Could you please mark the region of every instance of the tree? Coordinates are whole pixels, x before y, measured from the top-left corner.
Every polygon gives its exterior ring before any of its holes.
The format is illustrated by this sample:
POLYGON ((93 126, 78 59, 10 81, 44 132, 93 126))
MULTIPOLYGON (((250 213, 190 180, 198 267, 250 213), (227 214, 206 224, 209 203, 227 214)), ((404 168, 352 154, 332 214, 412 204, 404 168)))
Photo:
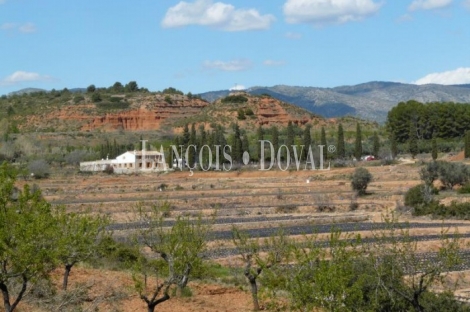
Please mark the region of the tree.
POLYGON ((232 229, 232 236, 233 242, 237 249, 237 251, 241 257, 244 265, 244 274, 250 285, 250 289, 252 297, 254 311, 259 311, 260 307, 258 297, 258 285, 257 281, 262 273, 269 269, 273 269, 276 265, 280 264, 288 258, 290 241, 281 230, 273 236, 261 243, 256 239, 250 238, 248 234, 244 233, 234 226, 232 229), (264 250, 267 254, 263 258, 259 253, 264 250))
POLYGON ((321 135, 320 142, 322 143, 320 144, 324 146, 324 154, 323 152, 324 161, 326 161, 328 157, 327 156, 327 144, 325 128, 322 126, 321 131, 321 135))
POLYGON ((182 147, 187 148, 188 145, 190 141, 190 137, 189 126, 188 124, 185 124, 183 131, 182 140, 179 142, 184 146, 182 147))
POLYGON ((232 145, 232 157, 235 162, 241 163, 242 161, 243 149, 240 129, 238 124, 235 124, 234 127, 233 139, 231 143, 232 145))
MULTIPOLYGON (((146 289, 147 273, 135 272, 133 277, 136 289, 141 297, 147 304, 149 312, 153 312, 156 306, 160 303, 170 299, 169 290, 174 284, 180 293, 184 290, 188 282, 192 272, 200 270, 202 263, 201 253, 205 250, 207 236, 211 228, 212 222, 205 222, 200 215, 195 221, 188 218, 189 217, 178 216, 168 231, 165 221, 165 216, 169 215, 170 204, 167 202, 162 202, 151 207, 150 211, 144 211, 142 206, 137 206, 136 216, 137 222, 142 222, 148 226, 139 230, 136 238, 162 259, 167 272, 165 280, 159 283, 150 291, 151 295, 147 295, 146 289)), ((141 266, 140 269, 145 268, 141 266)))
MULTIPOLYGON (((293 146, 295 143, 294 133, 294 129, 292 121, 289 121, 287 127, 287 133, 286 144, 288 151, 290 159, 293 159, 293 146)), ((287 156, 286 154, 286 158, 287 160, 287 156)))
POLYGON ((392 159, 395 159, 397 157, 398 153, 397 141, 394 133, 392 132, 390 135, 390 146, 392 159))
POLYGON ((264 131, 261 124, 260 124, 257 129, 257 134, 256 132, 257 140, 256 144, 257 146, 257 156, 259 162, 263 161, 261 158, 261 140, 264 140, 264 131))
POLYGON ((272 126, 271 130, 272 142, 275 154, 274 154, 276 158, 277 153, 279 149, 279 134, 278 130, 276 126, 272 126))
POLYGON ((410 152, 413 159, 415 158, 419 151, 418 149, 418 145, 417 130, 415 122, 410 122, 409 127, 409 137, 408 142, 409 152, 410 152))
POLYGON ((464 157, 466 158, 470 158, 470 130, 469 130, 465 132, 464 151, 464 157))
POLYGON ((130 82, 126 84, 125 89, 128 92, 135 92, 139 91, 138 85, 136 81, 130 81, 130 82))
POLYGON ((337 142, 336 150, 337 154, 337 158, 342 159, 346 158, 345 157, 345 145, 343 128, 341 123, 338 125, 337 142))
POLYGON ((356 137, 354 155, 357 161, 361 160, 362 154, 362 135, 360 126, 359 121, 356 126, 356 137))
POLYGON ((436 137, 433 137, 432 142, 432 158, 434 161, 438 158, 438 154, 437 141, 436 137))
POLYGON ((0 168, 0 261, 1 265, 0 272, 0 289, 2 293, 5 311, 10 312, 14 311, 25 294, 29 283, 38 281, 43 278, 58 265, 58 238, 60 234, 53 213, 53 207, 44 200, 39 190, 33 192, 26 184, 22 191, 15 190, 14 186, 17 173, 12 167, 5 163, 0 168), (17 282, 21 285, 13 303, 11 298, 12 292, 11 285, 17 282))
POLYGON ((245 120, 246 118, 244 110, 241 107, 239 110, 238 108, 237 115, 237 119, 240 120, 245 120))
POLYGON ((124 86, 119 82, 115 82, 112 87, 112 91, 115 92, 120 92, 124 91, 124 86))
POLYGON ((92 93, 96 91, 96 88, 94 84, 92 84, 88 86, 86 90, 88 94, 89 93, 92 93))
POLYGON ((352 176, 351 177, 351 183, 352 189, 358 193, 358 195, 364 195, 366 192, 367 187, 369 183, 370 183, 372 179, 372 175, 370 173, 367 169, 363 167, 358 167, 360 168, 356 168, 352 176))
POLYGON ((374 132, 373 139, 373 155, 375 159, 379 158, 380 146, 380 140, 378 135, 377 132, 374 132))
POLYGON ((459 237, 448 238, 446 230, 442 230, 439 249, 434 257, 423 257, 419 251, 417 241, 412 238, 408 228, 400 228, 393 217, 385 217, 386 229, 374 233, 374 243, 368 258, 374 269, 376 278, 376 287, 385 291, 389 300, 393 302, 401 301, 410 307, 406 311, 412 309, 417 312, 430 311, 435 311, 432 306, 433 302, 426 299, 430 292, 430 287, 437 282, 442 282, 449 271, 461 262, 459 255, 459 237))
POLYGON ((191 128, 189 140, 189 145, 193 145, 197 147, 193 147, 189 148, 188 153, 188 163, 190 167, 194 167, 194 166, 196 162, 196 158, 198 153, 197 141, 197 137, 196 130, 194 122, 191 126, 191 128))
POLYGON ((312 142, 311 133, 311 126, 309 125, 307 125, 304 130, 303 135, 303 142, 304 148, 301 155, 302 159, 306 160, 308 155, 309 148, 312 142))
POLYGON ((94 92, 91 97, 92 102, 97 103, 102 101, 102 98, 100 94, 96 92, 94 92))
POLYGON ((57 214, 58 228, 61 236, 58 243, 59 249, 59 258, 64 268, 63 284, 62 286, 63 290, 67 290, 68 280, 72 267, 76 264, 92 257, 95 253, 100 240, 105 233, 105 227, 109 222, 107 218, 103 216, 96 216, 73 213, 66 213, 64 208, 60 208, 57 214))

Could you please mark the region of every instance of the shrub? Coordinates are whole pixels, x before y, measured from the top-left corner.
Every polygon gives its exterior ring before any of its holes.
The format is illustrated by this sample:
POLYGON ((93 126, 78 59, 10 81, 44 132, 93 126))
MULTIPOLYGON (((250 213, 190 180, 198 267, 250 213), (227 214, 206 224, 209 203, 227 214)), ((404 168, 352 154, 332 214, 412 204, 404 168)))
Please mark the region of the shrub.
POLYGON ((358 195, 364 195, 368 186, 372 179, 372 175, 370 173, 366 168, 360 167, 356 168, 352 176, 351 177, 351 183, 352 189, 358 193, 358 195))
POLYGON ((172 104, 173 103, 172 99, 170 95, 166 95, 164 98, 164 101, 169 104, 172 104))
POLYGON ((98 93, 96 93, 94 92, 91 97, 92 102, 97 103, 102 101, 101 95, 98 93))
POLYGON ((111 174, 115 173, 114 172, 114 170, 113 166, 109 165, 107 165, 104 170, 104 173, 111 174))
POLYGON ((80 103, 80 102, 85 100, 85 98, 81 95, 77 95, 73 98, 73 102, 76 104, 80 103))
POLYGON ((238 95, 231 95, 226 97, 221 100, 223 104, 224 103, 244 103, 248 101, 248 98, 244 97, 246 96, 238 95))
POLYGON ((292 213, 298 211, 298 207, 297 206, 293 204, 288 204, 290 205, 284 205, 276 207, 275 212, 278 213, 292 213))
POLYGON ((466 184, 461 187, 458 191, 459 194, 470 194, 470 184, 468 181, 466 184))
POLYGON ((245 112, 245 115, 248 116, 253 116, 254 114, 253 110, 251 108, 247 108, 245 112))
POLYGON ((238 117, 237 115, 238 120, 245 120, 246 118, 245 114, 243 110, 244 109, 239 109, 238 112, 238 117))
POLYGON ((50 172, 50 168, 48 163, 44 160, 35 160, 30 163, 28 167, 29 172, 37 179, 47 178, 49 176, 50 172))
POLYGON ((462 185, 469 181, 470 172, 469 167, 464 164, 460 163, 454 163, 446 162, 440 161, 442 162, 438 162, 438 166, 439 178, 446 189, 452 189, 456 185, 462 185))
POLYGON ((427 163, 420 171, 420 177, 423 182, 427 185, 432 185, 435 180, 439 177, 439 164, 440 163, 432 161, 434 162, 427 163))

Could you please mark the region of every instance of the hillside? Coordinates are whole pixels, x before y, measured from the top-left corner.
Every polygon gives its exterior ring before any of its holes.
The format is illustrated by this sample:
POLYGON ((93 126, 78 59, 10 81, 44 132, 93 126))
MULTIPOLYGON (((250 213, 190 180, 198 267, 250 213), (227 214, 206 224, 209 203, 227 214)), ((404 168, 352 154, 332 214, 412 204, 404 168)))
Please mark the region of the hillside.
POLYGON ((322 118, 294 105, 289 104, 269 96, 256 96, 244 93, 238 94, 211 103, 191 95, 185 95, 181 92, 171 93, 153 92, 112 93, 101 90, 94 93, 74 93, 67 91, 28 93, 0 98, 0 119, 5 118, 16 126, 21 132, 31 132, 108 131, 145 131, 162 129, 170 133, 188 123, 204 124, 208 126, 215 123, 227 126, 235 122, 248 129, 254 129, 259 125, 286 125, 290 121, 298 125, 325 123, 322 118))
MULTIPOLYGON (((420 102, 451 102, 470 103, 470 85, 418 85, 388 82, 370 82, 352 86, 343 86, 332 88, 302 87, 279 85, 271 87, 252 87, 246 91, 252 94, 268 94, 283 101, 291 103, 327 118, 351 115, 384 123, 389 110, 400 102, 414 99, 420 102)), ((207 92, 199 95, 210 102, 227 95, 229 91, 223 91, 207 92)))

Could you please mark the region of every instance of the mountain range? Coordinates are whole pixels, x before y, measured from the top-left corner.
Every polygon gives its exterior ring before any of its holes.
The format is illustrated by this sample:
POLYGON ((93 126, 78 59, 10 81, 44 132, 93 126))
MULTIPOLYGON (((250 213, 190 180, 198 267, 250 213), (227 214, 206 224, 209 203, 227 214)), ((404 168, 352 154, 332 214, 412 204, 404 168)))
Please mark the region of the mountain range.
MULTIPOLYGON (((253 86, 245 91, 251 94, 268 94, 273 97, 306 109, 311 112, 328 118, 348 115, 381 122, 385 121, 389 110, 400 102, 411 100, 422 102, 443 102, 470 103, 470 84, 462 85, 441 85, 435 84, 419 85, 390 82, 375 81, 351 86, 342 86, 331 88, 307 87, 280 85, 268 87, 253 86)), ((221 90, 198 94, 205 100, 212 101, 226 96, 234 91, 226 90, 221 90)))

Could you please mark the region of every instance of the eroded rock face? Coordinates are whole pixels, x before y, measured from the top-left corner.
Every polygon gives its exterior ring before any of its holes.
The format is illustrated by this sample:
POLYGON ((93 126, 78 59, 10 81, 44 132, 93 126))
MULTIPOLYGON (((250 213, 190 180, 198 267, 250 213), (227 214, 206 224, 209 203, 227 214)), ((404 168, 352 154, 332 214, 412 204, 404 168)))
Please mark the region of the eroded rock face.
POLYGON ((280 101, 272 98, 261 98, 258 103, 257 108, 258 108, 257 113, 258 122, 262 125, 277 124, 287 125, 289 121, 293 122, 294 124, 303 125, 311 120, 310 116, 305 114, 298 116, 289 113, 280 105, 280 101))
POLYGON ((194 100, 190 101, 183 101, 176 103, 169 104, 165 102, 159 102, 153 103, 149 102, 142 104, 140 108, 116 113, 109 113, 99 117, 93 118, 93 120, 83 126, 81 130, 92 130, 96 129, 111 130, 127 130, 131 131, 146 130, 155 130, 159 129, 163 121, 170 119, 175 119, 187 117, 200 113, 201 110, 209 104, 206 102, 198 100, 194 100))

